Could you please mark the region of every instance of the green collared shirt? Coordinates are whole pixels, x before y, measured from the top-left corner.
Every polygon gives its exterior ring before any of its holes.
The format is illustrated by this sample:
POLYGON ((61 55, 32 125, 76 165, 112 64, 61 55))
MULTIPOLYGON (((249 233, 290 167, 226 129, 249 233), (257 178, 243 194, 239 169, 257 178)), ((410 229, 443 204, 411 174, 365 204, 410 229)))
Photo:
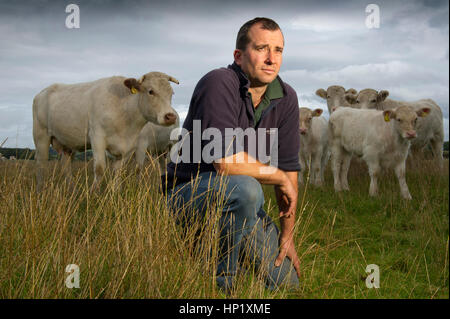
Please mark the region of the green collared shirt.
MULTIPOLYGON (((256 109, 255 108, 253 104, 254 114, 254 125, 256 126, 259 122, 261 118, 261 116, 263 112, 270 104, 271 100, 281 98, 284 96, 282 88, 277 76, 272 82, 268 84, 266 91, 264 94, 263 98, 256 109)), ((251 98, 251 92, 250 94, 249 92, 250 96, 251 98)))

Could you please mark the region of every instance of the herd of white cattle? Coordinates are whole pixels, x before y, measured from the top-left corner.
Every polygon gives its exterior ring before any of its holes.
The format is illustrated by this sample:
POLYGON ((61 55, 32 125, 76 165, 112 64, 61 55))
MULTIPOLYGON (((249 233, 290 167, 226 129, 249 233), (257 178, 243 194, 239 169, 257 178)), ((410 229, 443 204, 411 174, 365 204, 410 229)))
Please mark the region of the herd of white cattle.
POLYGON ((331 155, 331 166, 333 174, 335 191, 349 190, 347 177, 350 164, 353 155, 360 157, 367 165, 370 177, 369 195, 376 196, 378 192, 377 180, 381 169, 393 168, 399 181, 401 196, 406 199, 412 199, 405 178, 406 160, 409 154, 413 159, 426 148, 430 147, 437 165, 441 170, 443 166, 443 149, 444 137, 443 116, 441 108, 431 99, 426 99, 410 102, 387 99, 389 92, 384 90, 378 92, 372 89, 365 89, 358 92, 354 89, 345 90, 343 86, 333 85, 326 90, 318 89, 315 94, 326 100, 330 116, 328 121, 321 116, 322 109, 311 110, 307 108, 300 108, 300 130, 301 138, 300 161, 302 169, 298 180, 303 184, 303 172, 310 167, 310 181, 317 186, 323 185, 323 173, 331 155))
MULTIPOLYGON (((169 82, 180 84, 175 78, 160 72, 150 72, 138 79, 116 76, 78 84, 53 84, 36 95, 33 102, 33 137, 36 148, 37 176, 38 190, 42 187, 43 178, 42 169, 48 160, 50 144, 61 155, 68 173, 74 152, 92 149, 94 164, 94 186, 98 184, 105 170, 107 157, 112 159, 112 168, 117 170, 133 157, 141 170, 148 154, 159 157, 161 169, 165 164, 165 157, 160 154, 166 154, 175 141, 170 140, 170 132, 179 126, 179 116, 171 105, 173 90, 169 82)), ((443 166, 443 142, 444 138, 443 115, 439 106, 430 99, 409 102, 386 99, 390 92, 367 89, 358 92, 354 89, 345 90, 342 86, 334 85, 325 90, 317 89, 316 94, 327 101, 330 118, 326 120, 321 109, 300 108, 300 163, 302 170, 299 176, 299 183, 304 184, 303 172, 310 168, 310 182, 320 187, 324 182, 324 171, 330 158, 333 174, 335 191, 349 190, 347 176, 352 156, 360 156, 367 164, 371 180, 369 194, 373 196, 377 194, 377 177, 382 168, 393 168, 398 178, 402 197, 412 199, 405 180, 405 165, 408 154, 422 151, 425 147, 430 146, 438 166, 443 166)))

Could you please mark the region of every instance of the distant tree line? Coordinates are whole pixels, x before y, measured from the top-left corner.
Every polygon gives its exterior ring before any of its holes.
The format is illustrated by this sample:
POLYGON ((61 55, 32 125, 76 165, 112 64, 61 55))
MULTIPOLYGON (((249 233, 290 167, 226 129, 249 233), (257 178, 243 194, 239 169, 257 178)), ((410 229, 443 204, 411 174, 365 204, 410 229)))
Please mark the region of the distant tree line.
MULTIPOLYGON (((17 159, 21 159, 34 160, 35 150, 27 148, 0 148, 0 152, 4 157, 8 159, 13 156, 17 159)), ((74 160, 83 161, 89 161, 92 157, 92 150, 88 150, 85 152, 76 152, 74 156, 74 160)), ((54 160, 59 159, 60 156, 58 154, 51 146, 49 152, 49 159, 54 160)), ((445 141, 443 146, 444 150, 444 157, 447 158, 449 157, 449 141, 445 141)))
MULTIPOLYGON (((17 159, 28 160, 34 160, 35 154, 35 150, 27 148, 0 148, 0 152, 5 158, 9 159, 13 156, 17 159)), ((76 152, 74 156, 74 160, 85 161, 89 161, 92 157, 92 151, 88 150, 85 152, 76 152)), ((49 160, 55 160, 60 158, 60 155, 50 146, 49 153, 49 160)))

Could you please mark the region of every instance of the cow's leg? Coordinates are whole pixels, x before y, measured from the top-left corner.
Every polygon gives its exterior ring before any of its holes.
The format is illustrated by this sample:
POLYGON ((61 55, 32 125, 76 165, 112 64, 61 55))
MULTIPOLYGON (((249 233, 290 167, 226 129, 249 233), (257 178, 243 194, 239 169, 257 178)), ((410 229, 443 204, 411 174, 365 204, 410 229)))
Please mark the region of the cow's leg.
POLYGON ((321 169, 321 162, 322 152, 319 151, 312 155, 311 162, 312 180, 314 185, 316 186, 320 186, 322 185, 321 174, 322 176, 321 169))
POLYGON ((406 182, 405 175, 405 161, 403 161, 395 167, 395 172, 398 179, 401 194, 403 198, 408 199, 412 199, 406 182))
POLYGON ((324 149, 326 150, 323 150, 321 161, 321 180, 323 184, 325 181, 325 180, 324 176, 328 161, 330 156, 329 153, 328 149, 324 149))
POLYGON ((106 156, 105 152, 106 148, 105 139, 102 137, 90 137, 93 154, 94 164, 94 181, 92 187, 94 189, 98 189, 103 178, 106 167, 106 156))
POLYGON ((140 176, 140 173, 144 170, 144 166, 147 155, 148 141, 143 137, 139 136, 136 149, 135 154, 136 165, 140 176))
POLYGON ((72 182, 72 173, 71 164, 73 157, 73 153, 71 152, 63 151, 62 153, 61 162, 62 166, 62 170, 65 176, 67 181, 70 183, 72 182))
POLYGON ((303 185, 304 183, 303 175, 306 168, 305 162, 305 158, 304 158, 303 154, 301 154, 299 155, 299 159, 300 169, 301 169, 298 175, 298 179, 300 184, 303 185))
POLYGON ((332 169, 334 181, 334 188, 336 192, 340 191, 342 190, 340 176, 342 158, 342 154, 343 150, 339 143, 340 142, 335 142, 332 146, 332 169))
POLYGON ((158 157, 160 169, 160 175, 162 175, 166 173, 166 168, 168 160, 167 159, 169 153, 168 149, 167 151, 159 155, 158 157))
POLYGON ((46 169, 49 156, 49 150, 51 138, 47 133, 47 129, 38 127, 38 125, 33 125, 33 137, 36 149, 35 153, 36 167, 36 175, 37 189, 39 192, 42 191, 44 181, 45 173, 45 169, 46 169))
POLYGON ((377 178, 381 169, 379 163, 376 159, 374 159, 367 163, 370 177, 371 178, 369 190, 369 195, 372 196, 376 196, 378 193, 377 178))
POLYGON ((440 136, 436 137, 436 135, 430 142, 433 154, 433 156, 437 164, 439 169, 442 170, 443 168, 443 138, 440 136))
POLYGON ((348 179, 348 173, 349 167, 351 162, 352 154, 344 150, 343 151, 342 163, 340 175, 341 185, 343 190, 349 190, 348 179))

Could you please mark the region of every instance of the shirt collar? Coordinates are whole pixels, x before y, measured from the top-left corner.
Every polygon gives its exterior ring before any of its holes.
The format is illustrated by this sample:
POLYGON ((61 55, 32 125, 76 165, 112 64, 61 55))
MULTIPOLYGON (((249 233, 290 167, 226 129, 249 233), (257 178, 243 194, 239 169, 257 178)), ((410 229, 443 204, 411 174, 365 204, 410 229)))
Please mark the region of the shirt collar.
MULTIPOLYGON (((279 76, 277 75, 276 79, 269 84, 266 91, 265 96, 271 100, 273 99, 282 98, 286 93, 285 87, 283 82, 279 76)), ((246 96, 250 86, 250 82, 248 78, 239 65, 235 62, 227 67, 234 70, 238 76, 240 83, 240 89, 242 96, 246 96)))

